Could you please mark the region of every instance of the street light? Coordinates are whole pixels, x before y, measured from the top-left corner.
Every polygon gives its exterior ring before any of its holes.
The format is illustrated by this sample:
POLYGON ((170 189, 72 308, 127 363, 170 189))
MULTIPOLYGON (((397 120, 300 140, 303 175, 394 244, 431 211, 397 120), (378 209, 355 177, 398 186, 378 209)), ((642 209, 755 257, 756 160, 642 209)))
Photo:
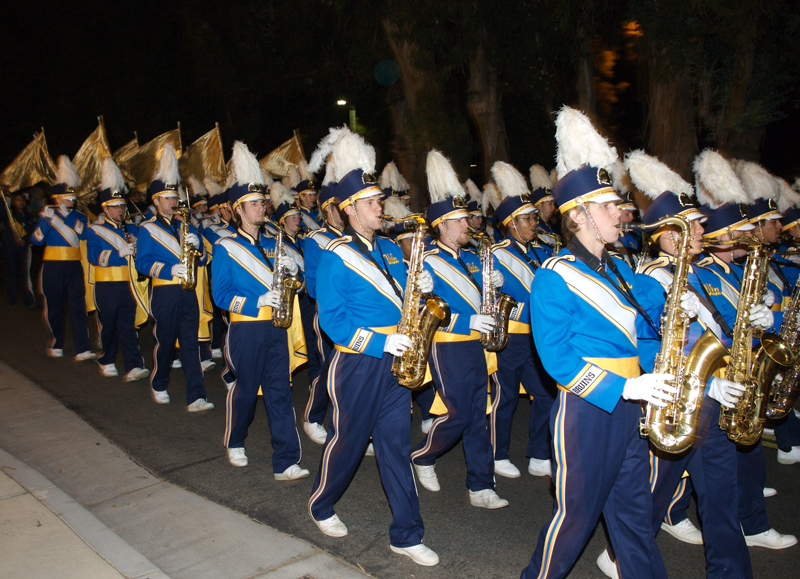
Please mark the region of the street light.
POLYGON ((347 103, 347 101, 343 99, 339 99, 336 104, 342 106, 346 105, 347 103))
MULTIPOLYGON (((350 105, 349 112, 349 123, 351 131, 356 132, 356 124, 357 126, 356 117, 356 113, 354 105, 350 105)), ((348 102, 344 99, 338 99, 336 102, 337 105, 342 106, 346 106, 348 102)))

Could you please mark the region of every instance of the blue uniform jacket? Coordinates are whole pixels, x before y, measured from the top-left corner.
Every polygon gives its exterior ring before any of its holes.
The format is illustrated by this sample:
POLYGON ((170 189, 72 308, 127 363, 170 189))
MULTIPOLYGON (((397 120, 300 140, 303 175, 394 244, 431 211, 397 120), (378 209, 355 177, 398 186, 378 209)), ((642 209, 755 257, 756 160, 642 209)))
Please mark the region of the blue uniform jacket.
MULTIPOLYGON (((516 300, 520 305, 512 311, 510 319, 523 324, 530 325, 530 295, 531 285, 536 272, 543 262, 550 257, 551 251, 537 244, 521 244, 511 238, 506 238, 505 240, 493 246, 493 256, 498 269, 504 275, 504 283, 501 290, 516 300)), ((520 333, 513 331, 514 324, 510 324, 509 329, 510 333, 520 333)), ((526 333, 531 330, 528 326, 526 333)))
MULTIPOLYGON (((123 229, 115 225, 107 219, 102 223, 96 223, 87 228, 87 258, 92 265, 100 267, 107 267, 128 266, 128 257, 120 257, 119 250, 128 244, 123 229)), ((126 224, 127 232, 138 239, 139 229, 135 224, 126 224)))
POLYGON ((482 278, 482 268, 480 260, 473 251, 462 248, 458 254, 470 272, 465 271, 458 261, 456 252, 435 240, 431 245, 431 249, 425 252, 424 267, 432 274, 434 283, 433 293, 439 296, 449 305, 451 313, 450 325, 437 329, 437 334, 446 333, 466 335, 478 339, 478 333, 469 329, 470 316, 480 313, 482 278))
POLYGON ((322 225, 322 221, 319 214, 316 210, 312 211, 304 207, 300 207, 300 212, 301 222, 306 232, 310 232, 320 228, 322 225))
POLYGON ((321 253, 330 242, 341 237, 342 233, 334 228, 326 226, 307 234, 305 238, 304 251, 305 270, 306 288, 310 297, 316 300, 316 270, 320 259, 321 253))
MULTIPOLYGON (((178 278, 173 278, 171 271, 172 266, 180 263, 180 247, 179 238, 180 222, 176 218, 168 227, 160 219, 154 218, 141 224, 138 238, 136 260, 135 259, 136 268, 139 272, 152 278, 179 282, 178 278)), ((199 237, 202 254, 198 260, 198 265, 202 266, 206 264, 208 256, 201 238, 193 225, 189 224, 189 231, 199 237)))
MULTIPOLYGON (((652 331, 644 320, 619 291, 565 248, 559 255, 547 260, 537 272, 532 285, 530 307, 533 336, 546 371, 557 381, 559 388, 567 391, 608 412, 612 412, 620 399, 626 380, 639 374, 638 353, 638 336, 652 336, 652 331)), ((628 286, 633 287, 634 272, 620 259, 615 264, 628 286)))
POLYGON ((348 229, 347 234, 330 243, 326 250, 321 253, 316 273, 317 301, 320 326, 337 346, 377 358, 382 358, 386 339, 385 328, 398 325, 402 310, 402 298, 396 294, 395 288, 403 295, 406 282, 406 270, 401 249, 391 240, 374 238, 374 244, 362 238, 368 252, 381 268, 388 268, 388 273, 395 281, 394 287, 372 262, 360 252, 350 235, 358 235, 348 229), (373 328, 383 329, 376 332, 373 328))
MULTIPOLYGON (((79 249, 81 240, 87 239, 88 218, 81 212, 73 209, 65 215, 59 207, 52 218, 40 217, 36 228, 31 236, 31 240, 33 244, 50 248, 68 248, 79 249)), ((44 259, 60 259, 54 254, 50 258, 46 250, 44 259)))

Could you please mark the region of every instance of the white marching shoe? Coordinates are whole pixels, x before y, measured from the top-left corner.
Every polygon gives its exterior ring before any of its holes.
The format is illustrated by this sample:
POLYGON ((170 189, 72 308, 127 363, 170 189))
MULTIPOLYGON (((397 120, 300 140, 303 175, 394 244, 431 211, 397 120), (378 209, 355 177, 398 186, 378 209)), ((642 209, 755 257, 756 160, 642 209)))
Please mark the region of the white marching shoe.
POLYGON ((614 579, 619 579, 619 573, 615 562, 612 562, 606 548, 598 557, 596 561, 597 566, 605 576, 614 579))
POLYGON ((238 447, 234 448, 228 448, 227 451, 228 460, 231 465, 237 467, 244 467, 248 465, 248 458, 245 453, 245 449, 242 447, 238 447))
POLYGON ((302 468, 297 464, 293 464, 281 473, 274 473, 275 480, 282 481, 287 481, 303 479, 310 475, 310 471, 302 468))
POLYGON ((748 547, 761 547, 778 550, 790 547, 798 543, 797 539, 794 535, 786 534, 781 534, 771 527, 768 531, 754 535, 745 535, 745 541, 748 547))
POLYGON ((422 566, 436 566, 439 562, 439 557, 435 552, 421 543, 410 547, 395 547, 394 545, 390 545, 390 549, 395 553, 402 554, 410 558, 416 563, 422 566))
POLYGON ((327 432, 323 425, 318 423, 304 422, 303 428, 308 437, 314 442, 318 444, 324 444, 327 437, 327 432))
POLYGON ((321 521, 318 521, 312 518, 320 530, 326 535, 332 537, 344 537, 349 533, 344 523, 340 520, 338 516, 334 514, 332 517, 321 521))
POLYGON ((670 525, 665 522, 662 522, 661 529, 681 541, 690 544, 703 544, 703 536, 701 531, 687 518, 674 525, 670 525))
POLYGON ((125 377, 126 382, 130 382, 142 379, 148 377, 150 374, 150 370, 145 368, 134 368, 127 373, 125 377))
POLYGON ((59 358, 63 357, 63 349, 57 349, 49 348, 45 350, 48 357, 59 358))
POLYGON ((370 442, 367 447, 365 451, 364 456, 369 456, 367 457, 375 456, 375 452, 373 443, 371 442, 370 442))
POLYGON ((75 361, 80 362, 84 361, 93 360, 97 358, 97 354, 93 352, 87 350, 87 351, 77 354, 74 358, 75 361))
POLYGON ((432 492, 436 492, 440 491, 440 485, 435 470, 435 465, 418 465, 412 463, 417 476, 417 479, 424 488, 432 492))
POLYGON ((187 410, 190 412, 198 412, 210 410, 214 408, 214 404, 209 402, 205 399, 199 398, 187 406, 187 410))
POLYGON ((778 494, 776 488, 764 487, 763 490, 763 495, 766 499, 767 498, 774 496, 778 494))
POLYGON ((211 350, 212 359, 220 359, 223 357, 222 350, 218 348, 216 348, 211 350))
POLYGON ((494 473, 501 476, 508 478, 518 478, 521 474, 518 468, 508 459, 502 460, 494 460, 494 473))
POLYGON ((109 364, 105 365, 99 364, 101 376, 110 377, 115 377, 119 375, 117 368, 114 364, 109 364))
POLYGON ((173 369, 177 369, 182 367, 182 364, 179 358, 175 358, 172 363, 172 367, 173 369))
POLYGON ((497 509, 506 507, 509 504, 507 500, 500 498, 494 490, 490 489, 486 489, 478 491, 469 491, 469 497, 471 506, 489 509, 497 509))
POLYGON ((152 395, 155 402, 159 404, 166 404, 170 402, 170 397, 166 390, 164 391, 157 391, 151 388, 152 395))
POLYGON ((421 425, 420 425, 422 433, 424 434, 428 434, 429 432, 433 422, 433 418, 429 418, 429 419, 421 421, 421 425))
POLYGON ((202 361, 201 362, 201 369, 204 373, 216 367, 216 363, 212 360, 204 360, 202 361))
POLYGON ((791 464, 800 462, 800 446, 793 446, 790 451, 786 452, 779 450, 777 452, 777 459, 778 463, 783 464, 791 464))
POLYGON ((533 458, 529 458, 528 471, 532 476, 552 476, 552 464, 550 460, 544 460, 533 458))

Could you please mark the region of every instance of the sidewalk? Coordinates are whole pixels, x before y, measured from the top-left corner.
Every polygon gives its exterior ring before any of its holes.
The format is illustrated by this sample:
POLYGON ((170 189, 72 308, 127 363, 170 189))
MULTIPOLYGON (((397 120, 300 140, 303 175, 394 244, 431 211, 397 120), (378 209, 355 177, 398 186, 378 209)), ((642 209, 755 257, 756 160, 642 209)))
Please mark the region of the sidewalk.
POLYGON ((369 577, 311 544, 282 533, 231 510, 154 477, 69 410, 22 375, 0 361, 0 523, 0 579, 22 577, 67 579, 72 577, 147 579, 361 579, 369 577))

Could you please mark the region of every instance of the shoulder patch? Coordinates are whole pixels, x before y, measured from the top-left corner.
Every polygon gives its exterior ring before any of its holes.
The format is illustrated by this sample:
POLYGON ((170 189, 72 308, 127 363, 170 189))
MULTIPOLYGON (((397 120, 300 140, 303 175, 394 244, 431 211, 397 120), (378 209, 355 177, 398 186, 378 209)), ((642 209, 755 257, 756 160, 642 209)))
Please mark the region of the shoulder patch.
POLYGON ((699 267, 706 267, 710 265, 713 261, 713 259, 709 256, 707 256, 700 260, 695 264, 699 267))
POLYGON ((351 236, 346 235, 339 238, 331 240, 326 246, 325 249, 331 251, 337 247, 344 244, 348 243, 352 241, 351 236))
POLYGON ((575 255, 569 254, 564 254, 566 255, 553 256, 544 261, 541 267, 548 269, 553 269, 558 263, 562 261, 566 261, 571 263, 576 261, 575 255))
POLYGON ((640 273, 647 275, 651 275, 649 274, 656 269, 668 266, 669 264, 669 258, 662 256, 645 264, 640 273))
POLYGON ((437 247, 433 247, 433 248, 426 250, 423 252, 423 256, 436 255, 441 251, 437 247))
POLYGON ((509 239, 504 239, 504 240, 498 243, 492 245, 492 250, 503 248, 510 246, 511 242, 509 239))

